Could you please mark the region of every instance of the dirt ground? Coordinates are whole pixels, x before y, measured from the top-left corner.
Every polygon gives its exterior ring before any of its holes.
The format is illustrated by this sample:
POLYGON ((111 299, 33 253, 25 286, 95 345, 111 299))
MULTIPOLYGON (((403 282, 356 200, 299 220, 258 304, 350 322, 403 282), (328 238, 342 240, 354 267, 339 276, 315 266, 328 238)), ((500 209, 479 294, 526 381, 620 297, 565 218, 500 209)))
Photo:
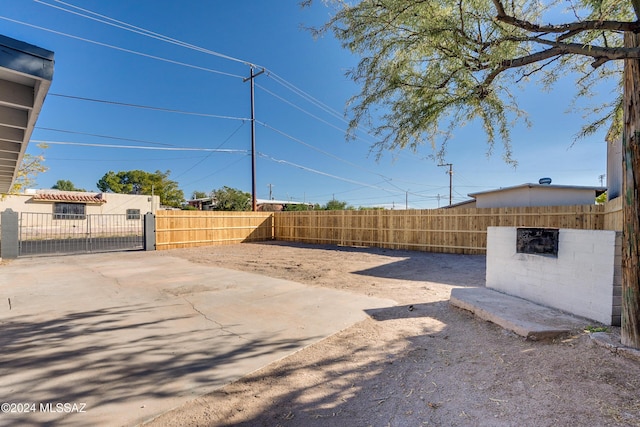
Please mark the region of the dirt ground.
POLYGON ((452 287, 484 286, 485 257, 292 244, 274 242, 156 252, 157 256, 172 255, 186 258, 194 262, 247 271, 294 281, 312 286, 326 287, 395 300, 398 306, 370 311, 368 319, 251 374, 211 394, 198 398, 150 422, 149 426, 472 426, 640 426, 640 363, 617 355, 593 343, 587 332, 581 331, 556 342, 530 342, 448 304, 452 287))

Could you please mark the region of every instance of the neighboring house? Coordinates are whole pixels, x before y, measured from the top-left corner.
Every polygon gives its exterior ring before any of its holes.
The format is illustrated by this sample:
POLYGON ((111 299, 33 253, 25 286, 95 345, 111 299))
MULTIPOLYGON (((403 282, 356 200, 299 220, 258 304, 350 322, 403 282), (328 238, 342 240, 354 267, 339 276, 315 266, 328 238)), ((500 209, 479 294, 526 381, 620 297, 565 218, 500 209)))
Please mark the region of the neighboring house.
POLYGON ((209 197, 205 197, 207 198, 200 198, 194 199, 187 201, 187 205, 194 207, 198 210, 213 210, 215 203, 213 199, 209 197))
POLYGON ((28 190, 23 194, 7 195, 0 199, 0 211, 11 209, 16 212, 43 213, 52 213, 55 219, 84 219, 85 215, 98 214, 126 214, 129 219, 138 219, 147 212, 154 212, 160 208, 160 201, 159 196, 121 194, 117 193, 101 193, 53 190, 28 190))
POLYGON ((595 198, 606 191, 606 187, 593 187, 527 183, 521 185, 480 192, 469 194, 469 196, 475 199, 475 207, 480 208, 516 207, 583 205, 595 204, 595 198))
POLYGON ((312 204, 303 202, 287 201, 282 200, 266 199, 257 199, 257 210, 260 211, 270 212, 279 211, 283 211, 287 205, 305 205, 311 210, 313 206, 312 204))
POLYGON ((476 200, 474 199, 470 199, 465 201, 442 207, 444 209, 448 209, 467 208, 476 208, 476 200))

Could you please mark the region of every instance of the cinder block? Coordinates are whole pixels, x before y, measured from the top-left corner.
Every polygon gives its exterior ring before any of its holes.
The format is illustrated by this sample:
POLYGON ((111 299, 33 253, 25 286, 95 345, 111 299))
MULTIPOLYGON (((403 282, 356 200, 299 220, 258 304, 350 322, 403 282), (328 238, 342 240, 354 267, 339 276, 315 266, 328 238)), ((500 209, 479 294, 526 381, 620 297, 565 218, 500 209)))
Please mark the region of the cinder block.
POLYGON ((615 271, 614 265, 616 252, 615 243, 619 239, 615 232, 607 232, 583 230, 560 230, 559 253, 557 257, 528 254, 515 254, 516 228, 498 228, 489 231, 492 243, 487 252, 487 286, 542 304, 568 311, 581 316, 608 323, 611 318, 614 293, 620 294, 620 289, 614 289, 615 271), (500 238, 506 240, 501 245, 500 238))

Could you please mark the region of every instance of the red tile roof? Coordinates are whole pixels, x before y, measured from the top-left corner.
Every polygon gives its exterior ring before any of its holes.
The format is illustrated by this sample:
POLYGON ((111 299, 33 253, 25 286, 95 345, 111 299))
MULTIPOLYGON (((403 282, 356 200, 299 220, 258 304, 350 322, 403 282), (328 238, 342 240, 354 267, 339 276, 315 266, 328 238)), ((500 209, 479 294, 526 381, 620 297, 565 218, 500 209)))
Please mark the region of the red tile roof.
POLYGON ((39 193, 33 195, 33 201, 59 201, 77 203, 93 203, 102 204, 108 202, 103 199, 101 193, 93 195, 86 194, 58 193, 39 193))

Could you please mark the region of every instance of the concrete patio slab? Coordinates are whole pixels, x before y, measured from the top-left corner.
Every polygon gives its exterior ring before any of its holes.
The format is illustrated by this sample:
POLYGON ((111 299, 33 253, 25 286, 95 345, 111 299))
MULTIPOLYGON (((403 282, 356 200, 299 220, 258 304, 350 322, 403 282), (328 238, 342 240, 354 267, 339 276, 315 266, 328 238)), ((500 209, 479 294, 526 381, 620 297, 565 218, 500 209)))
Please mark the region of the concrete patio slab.
POLYGON ((105 425, 135 425, 211 391, 366 318, 364 310, 392 306, 395 302, 236 271, 195 264, 179 258, 143 252, 128 252, 44 258, 19 259, 0 265, 0 400, 8 404, 0 415, 0 425, 34 426, 49 423, 68 426, 105 425))
POLYGON ((457 307, 470 311, 480 318, 489 321, 528 339, 535 340, 553 339, 569 333, 576 330, 583 329, 590 324, 588 320, 570 315, 557 310, 539 305, 523 299, 485 288, 454 288, 451 293, 450 304, 457 307))

